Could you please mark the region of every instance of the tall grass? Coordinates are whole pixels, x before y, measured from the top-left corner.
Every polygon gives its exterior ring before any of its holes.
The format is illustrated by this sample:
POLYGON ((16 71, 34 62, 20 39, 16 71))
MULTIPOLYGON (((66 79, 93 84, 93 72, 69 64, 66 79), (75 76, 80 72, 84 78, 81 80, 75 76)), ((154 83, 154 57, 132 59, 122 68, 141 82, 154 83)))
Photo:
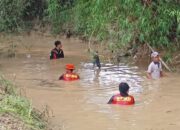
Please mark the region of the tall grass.
POLYGON ((45 1, 43 0, 0 0, 0 32, 19 32, 24 30, 29 27, 30 27, 33 22, 34 19, 37 18, 42 19, 42 18, 44 14, 44 10, 46 6, 46 0, 45 1))
POLYGON ((33 19, 39 17, 48 21, 51 26, 54 33, 59 33, 66 30, 70 30, 76 33, 89 37, 93 34, 93 37, 100 41, 105 40, 109 40, 110 47, 114 49, 120 48, 128 44, 131 44, 135 42, 142 43, 147 42, 153 46, 162 48, 166 47, 167 48, 177 46, 179 47, 180 33, 180 0, 113 0, 43 0, 37 0, 39 1, 31 0, 0 0, 0 31, 16 30, 25 24, 25 21, 33 19))
POLYGON ((167 1, 162 0, 154 1, 149 2, 151 3, 146 3, 142 1, 138 0, 115 0, 111 1, 107 0, 76 0, 73 5, 69 8, 64 9, 60 4, 57 6, 58 3, 51 3, 51 7, 48 9, 52 9, 56 7, 56 11, 50 10, 52 11, 50 14, 57 18, 60 22, 54 27, 62 27, 66 24, 70 22, 73 24, 72 29, 74 32, 85 35, 85 36, 90 37, 93 31, 93 36, 100 40, 110 40, 111 48, 119 48, 130 43, 137 41, 140 43, 149 42, 152 46, 161 47, 165 47, 167 48, 174 45, 178 43, 179 38, 180 34, 180 12, 179 5, 180 7, 180 2, 171 0, 167 1), (58 12, 59 14, 55 13, 58 12))
POLYGON ((26 124, 28 128, 30 128, 34 130, 40 130, 40 129, 44 130, 46 126, 46 122, 42 120, 40 114, 37 113, 32 106, 31 102, 29 101, 25 98, 19 95, 15 86, 8 81, 6 80, 1 76, 0 77, 0 87, 1 91, 4 91, 4 94, 0 94, 1 98, 0 103, 0 114, 6 113, 13 114, 17 116, 26 124))

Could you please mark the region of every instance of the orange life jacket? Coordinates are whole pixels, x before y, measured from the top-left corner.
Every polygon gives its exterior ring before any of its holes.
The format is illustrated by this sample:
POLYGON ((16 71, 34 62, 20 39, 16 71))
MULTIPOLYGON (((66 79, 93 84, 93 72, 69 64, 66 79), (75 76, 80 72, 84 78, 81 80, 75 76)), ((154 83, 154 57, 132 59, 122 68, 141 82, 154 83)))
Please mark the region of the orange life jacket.
POLYGON ((112 104, 126 105, 133 105, 135 103, 134 98, 135 97, 128 95, 130 96, 124 97, 123 98, 120 94, 116 94, 118 95, 113 96, 112 104))
POLYGON ((67 73, 63 75, 63 80, 68 81, 70 81, 79 80, 79 76, 78 75, 74 73, 69 73, 71 74, 67 73))

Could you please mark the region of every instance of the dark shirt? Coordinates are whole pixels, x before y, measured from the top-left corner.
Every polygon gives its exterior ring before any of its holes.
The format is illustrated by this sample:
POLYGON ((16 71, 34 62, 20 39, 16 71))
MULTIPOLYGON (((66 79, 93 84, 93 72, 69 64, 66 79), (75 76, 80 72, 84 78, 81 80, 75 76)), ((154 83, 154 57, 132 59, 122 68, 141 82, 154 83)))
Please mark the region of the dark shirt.
POLYGON ((58 50, 59 49, 55 48, 51 51, 50 58, 51 59, 55 59, 64 58, 64 53, 62 49, 58 50))
POLYGON ((97 67, 101 68, 100 60, 98 55, 94 55, 93 60, 94 58, 94 63, 93 61, 94 66, 97 65, 97 67))

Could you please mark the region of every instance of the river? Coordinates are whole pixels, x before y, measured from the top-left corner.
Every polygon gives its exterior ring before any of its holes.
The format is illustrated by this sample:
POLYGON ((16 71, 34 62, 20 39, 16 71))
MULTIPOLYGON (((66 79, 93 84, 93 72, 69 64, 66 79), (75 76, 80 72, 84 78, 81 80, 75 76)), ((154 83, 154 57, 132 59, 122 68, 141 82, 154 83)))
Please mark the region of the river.
POLYGON ((145 78, 145 68, 140 68, 134 64, 120 63, 115 65, 110 63, 103 63, 102 68, 100 71, 93 68, 89 55, 87 51, 88 45, 82 41, 76 38, 67 39, 62 37, 45 36, 34 33, 30 35, 14 36, 10 37, 12 41, 17 42, 16 54, 16 58, 8 58, 0 57, 0 70, 7 78, 11 80, 23 91, 23 95, 27 96, 32 102, 34 106, 41 110, 47 105, 53 113, 50 113, 50 121, 54 127, 55 130, 179 130, 180 128, 180 82, 180 74, 175 74, 168 73, 168 76, 158 80, 149 80, 145 78), (107 103, 111 96, 118 92, 118 84, 122 81, 126 81, 131 87, 130 94, 135 96, 136 104, 133 106, 126 106, 108 105, 107 103), (65 70, 65 64, 72 63, 76 65, 76 71, 80 76, 82 78, 78 81, 72 82, 67 82, 59 81, 58 78, 65 70), (55 60, 49 60, 49 52, 54 47, 52 43, 56 40, 61 40, 63 44, 63 48, 65 55, 65 59, 55 60))

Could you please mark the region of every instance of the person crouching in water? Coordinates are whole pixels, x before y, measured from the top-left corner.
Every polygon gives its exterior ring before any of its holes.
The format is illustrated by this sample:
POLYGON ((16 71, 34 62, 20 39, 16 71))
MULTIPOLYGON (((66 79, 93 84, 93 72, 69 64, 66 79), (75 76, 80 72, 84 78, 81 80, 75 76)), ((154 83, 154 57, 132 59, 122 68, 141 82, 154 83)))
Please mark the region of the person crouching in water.
POLYGON ((79 80, 80 79, 79 75, 78 75, 72 71, 75 69, 75 68, 73 64, 67 64, 66 67, 66 73, 60 76, 59 79, 60 80, 70 81, 79 80))
POLYGON ((98 51, 96 51, 93 55, 93 67, 97 66, 100 70, 101 68, 100 59, 98 53, 98 51))
POLYGON ((159 53, 158 52, 154 52, 151 54, 152 62, 149 64, 147 72, 147 77, 150 79, 160 79, 158 78, 163 77, 162 66, 162 65, 160 61, 159 53))
POLYGON ((62 46, 61 41, 55 41, 54 46, 55 44, 55 48, 51 51, 50 55, 50 59, 55 59, 64 58, 64 53, 62 49, 62 46))
POLYGON ((119 84, 119 91, 120 93, 116 95, 112 96, 108 103, 108 104, 112 104, 125 105, 133 105, 135 102, 134 97, 128 94, 129 92, 129 88, 130 88, 128 84, 123 82, 119 84))

